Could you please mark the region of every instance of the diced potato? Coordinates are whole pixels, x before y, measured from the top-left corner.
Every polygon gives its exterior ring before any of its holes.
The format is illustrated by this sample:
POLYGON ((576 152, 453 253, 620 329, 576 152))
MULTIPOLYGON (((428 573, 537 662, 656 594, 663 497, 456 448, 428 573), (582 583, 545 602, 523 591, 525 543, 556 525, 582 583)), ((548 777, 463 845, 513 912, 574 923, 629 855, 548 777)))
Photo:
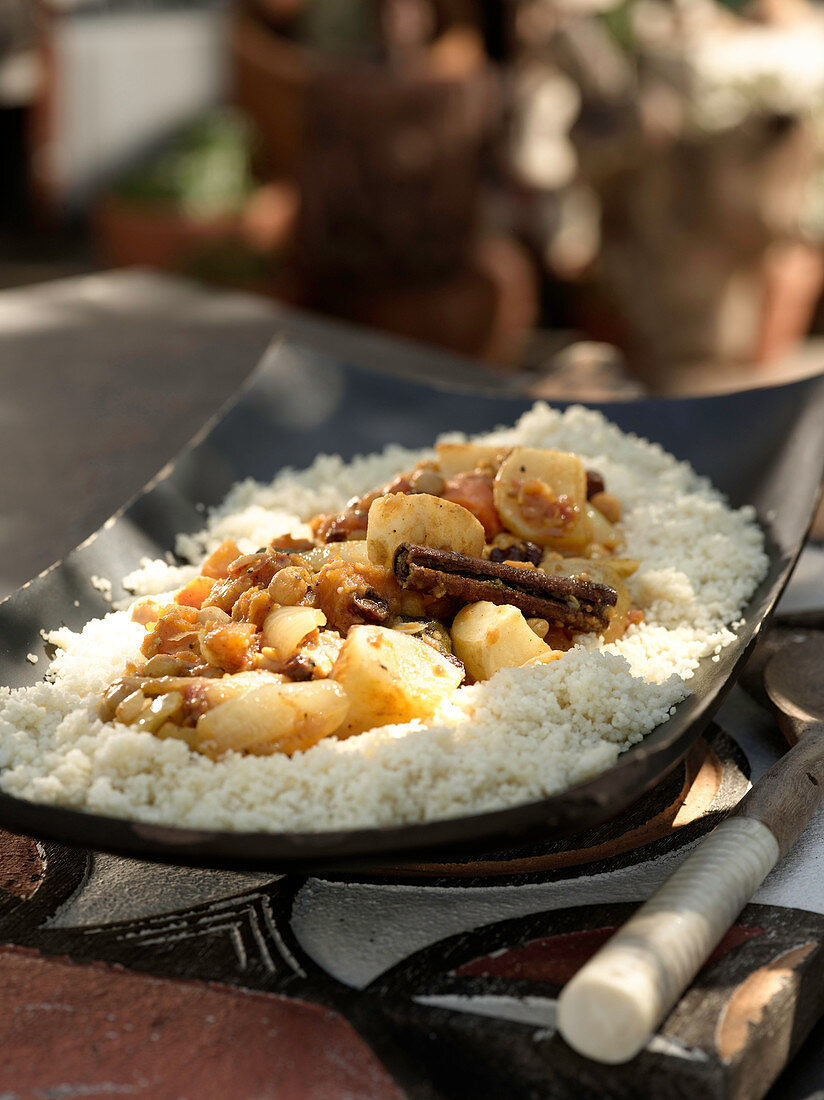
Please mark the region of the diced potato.
POLYGON ((370 562, 391 569, 397 547, 404 543, 422 544, 436 548, 449 550, 475 557, 481 557, 485 543, 484 527, 473 514, 458 504, 426 494, 392 494, 376 499, 369 508, 367 530, 367 548, 370 562))
POLYGON ((275 607, 265 618, 262 629, 264 645, 274 650, 274 655, 279 659, 286 660, 300 649, 301 644, 315 629, 326 625, 326 617, 320 609, 304 606, 275 607))
POLYGON ((289 754, 307 749, 324 737, 336 731, 346 717, 348 703, 344 690, 329 679, 302 683, 275 683, 256 688, 216 706, 199 718, 196 728, 198 750, 215 758, 230 750, 266 754, 277 752, 289 754))
POLYGON ((451 631, 454 651, 474 680, 487 680, 503 667, 518 667, 535 658, 551 659, 554 652, 532 629, 520 610, 510 605, 497 605, 487 601, 481 601, 464 607, 455 617, 451 631))
POLYGON ((509 530, 542 546, 569 552, 582 551, 591 540, 591 527, 586 511, 586 472, 580 459, 574 455, 558 451, 522 447, 514 449, 501 465, 495 480, 494 490, 495 504, 503 522, 509 530))
POLYGON ((445 442, 436 444, 436 449, 440 470, 444 477, 448 479, 458 473, 470 472, 476 469, 486 467, 497 470, 509 449, 505 446, 473 443, 453 443, 445 442))
POLYGON ((348 736, 378 726, 431 717, 441 702, 457 688, 463 679, 463 672, 457 665, 425 643, 414 637, 387 628, 375 626, 356 626, 350 630, 332 672, 333 679, 343 687, 350 701, 350 710, 346 721, 337 736, 348 736))

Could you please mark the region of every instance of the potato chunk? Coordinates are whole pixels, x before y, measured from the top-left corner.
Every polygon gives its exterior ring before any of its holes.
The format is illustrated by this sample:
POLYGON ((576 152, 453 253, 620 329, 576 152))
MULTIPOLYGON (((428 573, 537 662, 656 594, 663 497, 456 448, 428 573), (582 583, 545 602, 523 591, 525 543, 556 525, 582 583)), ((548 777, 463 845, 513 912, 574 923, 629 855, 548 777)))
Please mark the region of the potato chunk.
POLYGON ((480 468, 488 468, 494 471, 499 467, 509 448, 494 444, 481 444, 468 442, 460 443, 443 442, 436 445, 436 449, 440 470, 445 478, 450 478, 459 473, 470 472, 480 468))
POLYGON ((415 637, 382 626, 354 626, 349 632, 332 672, 332 677, 345 690, 350 702, 349 714, 337 736, 348 736, 378 726, 431 717, 441 702, 457 688, 463 679, 462 670, 446 657, 415 637))
POLYGON ((476 680, 487 680, 503 667, 518 667, 535 658, 549 660, 560 656, 538 636, 518 609, 510 605, 498 605, 484 601, 465 606, 455 617, 451 632, 454 652, 464 664, 469 674, 476 680))
POLYGON ((502 464, 495 479, 494 490, 495 505, 504 524, 511 531, 540 545, 569 552, 581 551, 591 540, 591 528, 586 509, 586 472, 580 459, 576 455, 552 450, 520 447, 514 449, 502 464))
POLYGON ((231 750, 262 754, 281 752, 288 754, 307 749, 324 737, 336 731, 347 715, 348 703, 344 690, 338 685, 326 679, 301 683, 274 683, 259 687, 217 705, 201 716, 196 724, 197 749, 213 758, 231 750))
POLYGON ((402 543, 424 544, 439 549, 451 550, 474 557, 481 557, 485 543, 484 527, 474 515, 461 505, 426 494, 392 494, 376 499, 368 511, 367 548, 370 561, 388 569, 392 568, 395 552, 402 543))

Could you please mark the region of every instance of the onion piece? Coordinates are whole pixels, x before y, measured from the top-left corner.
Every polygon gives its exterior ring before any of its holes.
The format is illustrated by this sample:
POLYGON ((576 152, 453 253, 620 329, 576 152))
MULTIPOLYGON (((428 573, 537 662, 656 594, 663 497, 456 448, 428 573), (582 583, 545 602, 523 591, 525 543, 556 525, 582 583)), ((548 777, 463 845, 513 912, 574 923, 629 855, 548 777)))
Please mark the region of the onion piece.
POLYGON ((302 642, 317 628, 325 625, 327 620, 323 612, 315 608, 303 606, 287 606, 273 609, 264 620, 262 631, 264 645, 272 649, 276 657, 282 660, 286 660, 298 651, 302 642))
POLYGON ((228 751, 241 751, 263 754, 281 752, 289 754, 306 749, 341 727, 349 708, 349 701, 341 686, 329 679, 302 683, 273 684, 257 688, 207 711, 197 722, 198 750, 215 758, 228 751))

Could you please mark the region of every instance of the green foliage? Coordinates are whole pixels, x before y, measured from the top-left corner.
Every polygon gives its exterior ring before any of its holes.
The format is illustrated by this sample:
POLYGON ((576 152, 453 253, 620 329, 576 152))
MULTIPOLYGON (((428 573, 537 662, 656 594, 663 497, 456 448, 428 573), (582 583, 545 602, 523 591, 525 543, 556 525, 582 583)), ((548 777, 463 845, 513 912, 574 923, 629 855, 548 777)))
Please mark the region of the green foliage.
POLYGON ((632 52, 633 44, 633 39, 630 14, 633 0, 623 0, 618 5, 604 13, 601 17, 611 35, 618 45, 628 53, 632 52))
POLYGON ((248 125, 234 112, 221 108, 193 123, 180 133, 163 149, 139 165, 124 177, 114 189, 118 196, 137 202, 174 207, 194 219, 240 210, 253 186, 251 167, 251 143, 248 125))

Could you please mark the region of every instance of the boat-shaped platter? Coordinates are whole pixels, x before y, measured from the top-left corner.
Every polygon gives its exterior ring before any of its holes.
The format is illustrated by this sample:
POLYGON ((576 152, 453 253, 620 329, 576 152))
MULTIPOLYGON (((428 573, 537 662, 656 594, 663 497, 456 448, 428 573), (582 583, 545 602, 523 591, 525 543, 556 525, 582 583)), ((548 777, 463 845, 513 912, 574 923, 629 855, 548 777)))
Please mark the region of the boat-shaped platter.
MULTIPOLYGON (((244 868, 352 867, 468 852, 527 835, 559 838, 608 818, 631 804, 672 769, 704 728, 737 675, 787 581, 811 522, 824 470, 824 374, 786 384, 703 397, 653 398, 594 406, 622 428, 655 441, 711 479, 735 506, 752 503, 766 534, 770 569, 747 606, 737 637, 716 662, 705 658, 691 683, 692 694, 642 742, 625 752, 609 770, 560 794, 501 810, 397 827, 309 833, 249 833, 160 827, 0 795, 0 825, 13 831, 153 860, 244 868)), ((161 557, 174 548, 176 535, 203 527, 203 507, 218 504, 235 481, 247 477, 268 480, 283 466, 304 467, 321 451, 351 456, 378 450, 390 441, 413 447, 429 445, 442 430, 484 431, 517 418, 532 402, 513 388, 474 383, 471 370, 452 368, 449 356, 405 354, 403 346, 381 338, 343 341, 339 348, 326 334, 316 341, 307 332, 278 339, 233 402, 132 501, 72 553, 0 604, 0 683, 15 687, 34 683, 42 674, 43 660, 33 667, 26 655, 46 655, 40 631, 64 624, 74 629, 110 609, 90 578, 121 578, 137 567, 142 557, 161 557)))

